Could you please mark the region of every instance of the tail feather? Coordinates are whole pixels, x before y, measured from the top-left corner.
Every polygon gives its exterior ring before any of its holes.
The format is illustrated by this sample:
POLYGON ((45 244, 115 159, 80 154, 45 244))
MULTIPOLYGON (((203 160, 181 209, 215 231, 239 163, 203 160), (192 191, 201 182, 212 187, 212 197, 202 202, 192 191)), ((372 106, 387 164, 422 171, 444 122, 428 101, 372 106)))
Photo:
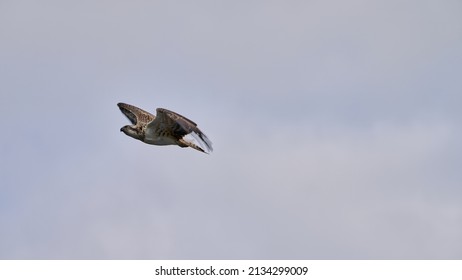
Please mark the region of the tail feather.
POLYGON ((185 139, 180 139, 179 142, 181 147, 190 147, 204 153, 208 154, 209 153, 205 152, 202 148, 195 144, 184 140, 185 139))

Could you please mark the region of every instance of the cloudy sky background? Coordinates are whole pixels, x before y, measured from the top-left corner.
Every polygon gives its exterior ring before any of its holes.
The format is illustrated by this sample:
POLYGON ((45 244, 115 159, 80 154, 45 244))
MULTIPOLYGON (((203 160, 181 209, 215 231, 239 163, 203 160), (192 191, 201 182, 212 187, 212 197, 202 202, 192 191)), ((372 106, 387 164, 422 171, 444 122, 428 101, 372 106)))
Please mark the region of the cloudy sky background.
POLYGON ((0 0, 0 180, 0 258, 5 259, 256 259, 462 259, 462 77, 462 3, 457 0, 423 1, 414 0, 368 1, 52 1, 0 0), (151 111, 163 106, 193 119, 214 143, 214 153, 208 156, 191 149, 149 146, 123 135, 118 129, 129 122, 117 109, 116 102, 126 102, 151 111))

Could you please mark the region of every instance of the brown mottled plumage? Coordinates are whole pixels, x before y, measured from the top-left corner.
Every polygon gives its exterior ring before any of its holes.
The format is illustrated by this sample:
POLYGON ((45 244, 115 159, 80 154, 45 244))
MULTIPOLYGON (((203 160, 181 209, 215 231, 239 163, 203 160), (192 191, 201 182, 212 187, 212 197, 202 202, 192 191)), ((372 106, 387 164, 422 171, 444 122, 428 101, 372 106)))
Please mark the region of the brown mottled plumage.
POLYGON ((121 128, 122 132, 129 136, 139 140, 148 144, 159 145, 177 145, 181 147, 190 147, 202 152, 207 153, 212 151, 212 144, 208 138, 199 129, 196 123, 181 115, 166 109, 159 108, 156 110, 157 116, 131 105, 123 103, 118 103, 117 105, 124 115, 131 121, 133 125, 127 125, 121 128), (198 142, 199 146, 183 137, 191 135, 198 142))

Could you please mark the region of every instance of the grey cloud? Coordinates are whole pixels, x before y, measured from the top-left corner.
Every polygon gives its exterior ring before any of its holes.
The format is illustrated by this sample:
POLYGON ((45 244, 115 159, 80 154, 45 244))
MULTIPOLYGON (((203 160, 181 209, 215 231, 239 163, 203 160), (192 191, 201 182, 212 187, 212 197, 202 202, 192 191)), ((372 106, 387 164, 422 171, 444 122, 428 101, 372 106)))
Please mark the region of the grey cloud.
POLYGON ((460 110, 461 30, 460 4, 455 1, 441 1, 435 4, 412 1, 334 1, 253 1, 218 4, 214 1, 186 2, 118 1, 82 1, 68 4, 60 1, 5 1, 0 4, 0 88, 2 137, 0 141, 0 222, 0 258, 122 258, 224 258, 315 258, 444 259, 461 257, 462 211, 460 204, 460 110), (214 143, 214 153, 208 157, 185 148, 146 146, 121 134, 118 129, 128 122, 115 105, 122 100, 152 111, 157 107, 167 107, 193 119, 214 143))

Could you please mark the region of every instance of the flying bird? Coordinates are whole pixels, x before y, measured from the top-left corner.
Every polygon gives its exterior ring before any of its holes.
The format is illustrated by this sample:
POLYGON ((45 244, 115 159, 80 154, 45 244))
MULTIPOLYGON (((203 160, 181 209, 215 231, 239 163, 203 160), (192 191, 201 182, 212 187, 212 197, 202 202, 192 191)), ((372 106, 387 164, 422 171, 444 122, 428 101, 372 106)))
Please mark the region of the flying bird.
POLYGON ((121 103, 116 104, 124 115, 131 121, 132 125, 125 125, 120 130, 129 136, 148 144, 157 145, 177 145, 181 147, 190 147, 205 153, 209 153, 213 151, 211 142, 202 131, 198 128, 196 123, 181 115, 169 110, 161 108, 156 109, 156 116, 132 105, 121 103))

